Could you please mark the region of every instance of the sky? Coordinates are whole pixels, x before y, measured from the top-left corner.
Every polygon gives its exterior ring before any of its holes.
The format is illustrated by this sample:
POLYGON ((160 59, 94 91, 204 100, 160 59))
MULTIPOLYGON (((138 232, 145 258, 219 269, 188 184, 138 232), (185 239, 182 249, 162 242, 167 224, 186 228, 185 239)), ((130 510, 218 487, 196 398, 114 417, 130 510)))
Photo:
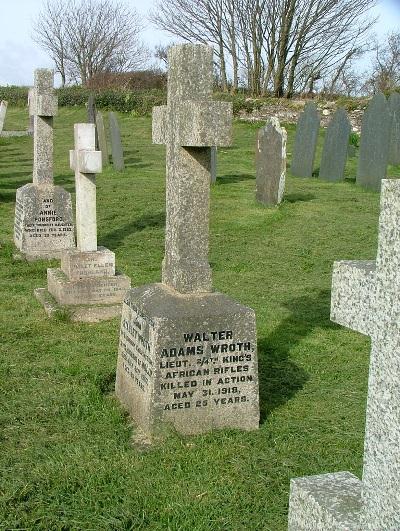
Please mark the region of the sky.
MULTIPOLYGON (((37 16, 43 4, 43 0, 0 0, 1 11, 0 52, 0 85, 31 85, 33 81, 33 72, 35 68, 49 68, 53 67, 52 61, 31 38, 32 32, 32 22, 37 16)), ((373 11, 374 16, 379 16, 379 21, 375 29, 379 38, 383 38, 387 32, 395 30, 400 31, 400 0, 381 0, 373 11)), ((143 40, 152 50, 158 44, 167 44, 172 38, 148 24, 143 34, 143 40)), ((128 4, 136 8, 144 17, 153 4, 153 0, 127 0, 128 4)))

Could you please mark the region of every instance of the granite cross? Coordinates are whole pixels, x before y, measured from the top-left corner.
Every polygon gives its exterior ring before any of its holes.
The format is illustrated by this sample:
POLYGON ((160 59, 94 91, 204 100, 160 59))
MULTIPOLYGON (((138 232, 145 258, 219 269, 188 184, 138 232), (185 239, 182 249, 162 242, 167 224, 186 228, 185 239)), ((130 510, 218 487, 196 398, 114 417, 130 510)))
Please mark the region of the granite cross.
POLYGON ((212 101, 213 71, 213 49, 203 44, 178 46, 170 49, 168 62, 169 68, 167 105, 153 108, 153 143, 166 145, 166 173, 167 187, 166 196, 167 208, 165 254, 163 264, 162 281, 177 291, 183 293, 211 292, 211 272, 208 260, 209 230, 209 192, 211 172, 211 147, 226 146, 231 143, 231 130, 232 112, 230 103, 212 101))
POLYGON ((97 251, 96 196, 96 187, 95 174, 101 172, 102 168, 102 155, 100 151, 96 151, 95 146, 95 125, 87 123, 74 124, 74 139, 75 149, 70 151, 70 166, 75 172, 76 200, 76 218, 77 240, 77 249, 83 252, 92 251, 97 251))
POLYGON ((382 180, 381 207, 377 257, 376 261, 337 261, 334 266, 332 286, 331 319, 337 323, 370 336, 372 341, 368 389, 363 475, 361 483, 353 474, 343 472, 293 480, 289 516, 289 530, 303 529, 300 524, 309 518, 307 530, 321 529, 322 522, 334 522, 337 529, 345 529, 369 531, 400 529, 400 375, 400 180, 382 180))
POLYGON ((30 105, 30 113, 34 118, 34 151, 33 184, 48 186, 53 184, 53 118, 57 113, 57 97, 54 96, 54 72, 50 69, 36 69, 34 76, 34 87, 31 94, 30 105))

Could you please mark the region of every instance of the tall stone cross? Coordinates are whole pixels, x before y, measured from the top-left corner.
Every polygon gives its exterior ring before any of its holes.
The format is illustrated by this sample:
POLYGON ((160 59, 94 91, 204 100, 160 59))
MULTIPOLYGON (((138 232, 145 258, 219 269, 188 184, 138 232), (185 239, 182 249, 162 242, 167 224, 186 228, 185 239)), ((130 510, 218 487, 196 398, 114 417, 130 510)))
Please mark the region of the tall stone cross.
POLYGON ((180 293, 210 292, 212 287, 211 271, 208 261, 209 231, 209 195, 211 172, 211 147, 231 145, 232 108, 229 103, 212 101, 213 73, 213 55, 212 48, 199 44, 186 44, 170 48, 168 59, 169 68, 167 105, 153 108, 153 143, 166 145, 166 178, 167 184, 166 199, 167 207, 165 253, 163 264, 162 281, 180 293))
MULTIPOLYGON (((332 288, 331 319, 337 323, 370 336, 372 342, 369 374, 363 475, 361 483, 353 474, 343 472, 293 480, 289 516, 289 530, 303 529, 298 522, 305 522, 307 510, 320 518, 322 514, 336 525, 335 529, 345 529, 369 531, 400 529, 400 299, 400 180, 382 180, 381 205, 377 259, 373 261, 337 261, 334 266, 332 288), (316 502, 321 510, 315 511, 316 502)), ((308 530, 320 529, 321 522, 310 516, 308 530)))
POLYGON ((53 185, 53 118, 57 113, 57 109, 58 103, 57 98, 54 94, 54 74, 53 70, 47 69, 36 69, 34 76, 34 88, 32 91, 30 101, 30 113, 34 118, 34 151, 33 184, 46 186, 53 185))
POLYGON ((101 151, 96 151, 95 144, 95 124, 89 123, 80 123, 74 125, 74 143, 75 149, 70 151, 70 166, 75 172, 76 200, 76 215, 77 247, 80 252, 97 251, 97 232, 96 209, 96 185, 95 174, 102 171, 102 156, 101 151))

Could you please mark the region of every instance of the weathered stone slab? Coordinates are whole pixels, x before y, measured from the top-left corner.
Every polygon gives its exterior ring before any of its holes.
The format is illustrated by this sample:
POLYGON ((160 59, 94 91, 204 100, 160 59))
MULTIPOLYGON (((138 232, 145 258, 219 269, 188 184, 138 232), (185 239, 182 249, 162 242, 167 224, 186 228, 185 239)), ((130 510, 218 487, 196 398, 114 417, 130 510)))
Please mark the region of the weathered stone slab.
POLYGON ((109 158, 107 142, 105 129, 103 116, 101 112, 96 112, 96 129, 98 141, 98 147, 102 154, 102 163, 103 167, 109 164, 109 158))
POLYGON ((342 108, 338 108, 329 124, 325 134, 325 138, 320 168, 319 178, 330 181, 340 181, 344 179, 344 172, 348 153, 349 139, 351 127, 346 111, 342 108))
POLYGON ((385 97, 382 93, 378 93, 372 99, 364 113, 362 124, 358 166, 356 182, 365 188, 377 191, 379 191, 381 186, 381 180, 385 178, 386 174, 389 154, 391 123, 391 119, 387 102, 385 97))
POLYGON ((120 129, 116 116, 114 112, 109 112, 109 124, 110 128, 111 148, 112 154, 113 168, 117 171, 123 171, 125 168, 123 150, 121 138, 120 129))
POLYGON ((70 280, 61 269, 55 268, 47 268, 48 291, 56 300, 61 305, 78 305, 107 304, 121 303, 124 298, 126 292, 130 287, 130 281, 129 277, 119 274, 109 277, 89 277, 77 280, 70 280))
POLYGON ((273 206, 279 204, 282 200, 285 188, 286 168, 286 150, 287 134, 285 129, 280 127, 279 120, 273 116, 258 132, 256 150, 256 199, 265 205, 273 206))
POLYGON ((81 252, 76 249, 67 250, 63 255, 61 266, 61 269, 70 280, 76 280, 88 278, 105 277, 115 276, 115 253, 104 247, 99 247, 97 251, 81 252))
POLYGON ((62 251, 75 246, 71 195, 61 187, 57 186, 44 187, 33 184, 27 184, 17 190, 16 197, 14 232, 14 240, 16 247, 22 251, 28 259, 41 258, 45 259, 60 258, 62 251))
POLYGON ((169 69, 167 106, 153 110, 153 141, 167 143, 167 214, 165 256, 163 264, 162 283, 129 290, 124 300, 121 326, 116 385, 116 394, 145 434, 150 437, 167 425, 184 434, 201 433, 216 428, 257 429, 259 421, 255 312, 219 293, 211 293, 211 272, 208 260, 208 229, 211 168, 211 148, 230 139, 231 104, 225 104, 216 107, 211 104, 213 63, 212 48, 204 45, 181 45, 170 48, 168 59, 169 69), (218 121, 209 109, 217 109, 218 121))
POLYGON ((291 174, 298 177, 312 177, 320 123, 320 117, 316 106, 313 102, 308 102, 305 107, 304 111, 300 115, 297 124, 291 164, 291 174))
POLYGON ((397 92, 395 92, 390 95, 388 102, 389 106, 389 110, 391 117, 391 132, 389 152, 388 160, 389 164, 397 165, 400 164, 400 94, 397 92))
POLYGON ((156 432, 159 425, 169 424, 181 433, 188 434, 200 433, 213 428, 233 427, 250 430, 258 428, 259 418, 255 317, 253 311, 219 293, 206 294, 190 297, 180 295, 159 283, 130 290, 125 299, 123 306, 117 373, 116 394, 142 429, 147 433, 156 432))
POLYGON ((3 100, 0 103, 0 134, 2 133, 4 125, 7 110, 8 102, 3 100))
POLYGON ((370 262, 340 262, 335 264, 331 319, 371 336, 371 352, 368 388, 363 475, 360 485, 353 477, 346 487, 340 486, 337 474, 298 479, 294 481, 290 502, 290 529, 336 529, 364 531, 391 530, 400 529, 400 462, 399 458, 400 436, 400 395, 399 391, 400 371, 400 297, 400 180, 382 180, 381 205, 377 258, 375 264, 370 262), (361 503, 358 502, 361 491, 361 503))

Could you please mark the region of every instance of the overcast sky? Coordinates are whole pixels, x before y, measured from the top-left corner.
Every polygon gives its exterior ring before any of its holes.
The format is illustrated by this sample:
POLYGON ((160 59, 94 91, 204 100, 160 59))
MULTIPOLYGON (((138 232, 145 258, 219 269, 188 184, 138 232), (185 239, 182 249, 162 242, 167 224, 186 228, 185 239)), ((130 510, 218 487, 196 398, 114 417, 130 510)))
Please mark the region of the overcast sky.
MULTIPOLYGON (((0 61, 0 85, 32 85, 33 69, 40 67, 52 67, 52 60, 31 40, 32 28, 32 22, 39 12, 43 2, 42 0, 1 0, 0 61)), ((400 0, 381 0, 373 13, 379 16, 379 22, 376 28, 377 34, 382 37, 389 31, 394 30, 400 31, 400 0)), ((144 40, 152 50, 156 44, 169 42, 171 37, 149 25, 143 33, 144 40)), ((152 6, 152 0, 127 0, 128 5, 134 6, 141 13, 145 16, 147 12, 152 6)))

